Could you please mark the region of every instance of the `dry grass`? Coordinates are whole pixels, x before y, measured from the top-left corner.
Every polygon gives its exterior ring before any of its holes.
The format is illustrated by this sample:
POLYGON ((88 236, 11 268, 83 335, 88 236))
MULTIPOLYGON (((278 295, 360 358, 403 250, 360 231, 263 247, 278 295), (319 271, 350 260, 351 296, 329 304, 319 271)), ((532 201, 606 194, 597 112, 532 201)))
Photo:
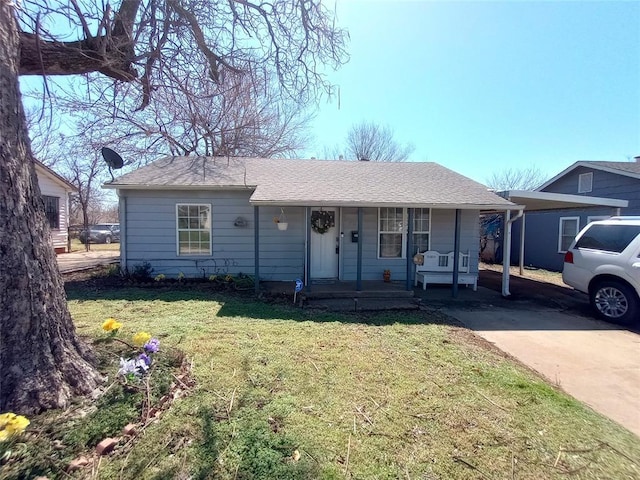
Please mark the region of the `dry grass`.
POLYGON ((525 369, 484 346, 464 330, 447 324, 447 317, 426 313, 391 313, 363 316, 312 314, 286 306, 265 304, 246 297, 223 296, 204 291, 135 289, 69 291, 69 304, 80 334, 98 337, 102 320, 111 315, 131 328, 147 330, 161 337, 163 344, 181 348, 191 360, 198 387, 189 397, 177 401, 156 425, 149 427, 128 455, 102 459, 98 478, 302 478, 452 479, 499 478, 630 478, 640 478, 640 446, 637 437, 549 385, 525 369))
MULTIPOLYGON (((525 267, 521 276, 519 267, 515 266, 510 266, 510 275, 553 284, 564 287, 569 288, 562 280, 562 276, 561 272, 557 272, 534 268, 525 267)), ((503 269, 502 265, 498 264, 480 263, 480 269, 495 271, 502 273, 503 269)))
MULTIPOLYGON (((90 250, 95 251, 120 251, 120 243, 115 243, 107 244, 90 243, 90 250)), ((86 245, 81 242, 77 239, 71 239, 71 252, 82 252, 86 251, 86 245)))

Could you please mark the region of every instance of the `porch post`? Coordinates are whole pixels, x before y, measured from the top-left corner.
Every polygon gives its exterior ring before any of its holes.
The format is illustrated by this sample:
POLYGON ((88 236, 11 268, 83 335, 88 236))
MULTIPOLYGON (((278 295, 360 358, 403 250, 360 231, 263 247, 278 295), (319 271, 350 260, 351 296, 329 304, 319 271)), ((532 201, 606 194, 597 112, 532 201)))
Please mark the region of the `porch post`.
POLYGON ((408 208, 408 235, 407 239, 406 266, 406 290, 410 291, 413 289, 411 276, 413 264, 413 252, 414 244, 413 240, 414 222, 414 216, 415 210, 412 208, 408 208))
POLYGON ((511 243, 511 226, 512 222, 511 215, 511 210, 507 210, 505 213, 503 240, 503 259, 502 264, 503 268, 502 285, 502 295, 506 297, 510 296, 509 286, 510 274, 510 265, 511 243))
POLYGON ((525 240, 525 226, 526 214, 523 214, 521 219, 520 238, 519 264, 519 272, 522 277, 524 273, 524 262, 525 240))
POLYGON ((305 261, 304 280, 306 291, 310 292, 311 290, 310 271, 311 257, 311 207, 306 207, 305 212, 306 217, 305 222, 305 261))
POLYGON ((456 208, 455 220, 454 247, 453 270, 453 274, 452 295, 455 299, 458 295, 459 265, 460 243, 461 214, 461 210, 456 208))
POLYGON ((363 208, 358 206, 357 221, 358 238, 357 249, 357 266, 356 287, 356 291, 362 291, 362 267, 363 235, 363 208))
POLYGON ((255 205, 254 208, 254 283, 255 293, 258 294, 259 293, 260 275, 259 267, 260 263, 259 252, 259 206, 255 205))

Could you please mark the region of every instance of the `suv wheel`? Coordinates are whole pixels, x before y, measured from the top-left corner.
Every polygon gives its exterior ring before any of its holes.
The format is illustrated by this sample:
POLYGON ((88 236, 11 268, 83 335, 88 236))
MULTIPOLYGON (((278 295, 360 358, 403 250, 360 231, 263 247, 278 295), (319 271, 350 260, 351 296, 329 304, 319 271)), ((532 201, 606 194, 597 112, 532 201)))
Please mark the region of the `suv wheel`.
POLYGON ((112 242, 112 237, 109 235, 108 234, 105 238, 105 244, 111 244, 112 242))
POLYGON ((638 321, 637 317, 638 301, 634 291, 626 284, 613 280, 606 280, 598 283, 593 289, 590 294, 591 305, 602 319, 623 324, 631 324, 638 321))

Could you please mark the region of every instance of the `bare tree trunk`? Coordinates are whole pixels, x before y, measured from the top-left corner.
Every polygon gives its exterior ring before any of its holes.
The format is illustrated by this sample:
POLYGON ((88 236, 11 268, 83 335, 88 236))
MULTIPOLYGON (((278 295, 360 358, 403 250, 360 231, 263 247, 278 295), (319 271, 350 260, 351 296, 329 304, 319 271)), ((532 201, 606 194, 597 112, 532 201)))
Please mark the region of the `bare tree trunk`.
POLYGON ((0 412, 10 410, 22 413, 33 413, 49 408, 65 407, 73 395, 91 393, 100 381, 100 376, 90 362, 90 351, 78 340, 66 303, 66 298, 53 249, 49 242, 49 232, 44 213, 18 87, 19 37, 12 4, 9 0, 0 0, 0 412))

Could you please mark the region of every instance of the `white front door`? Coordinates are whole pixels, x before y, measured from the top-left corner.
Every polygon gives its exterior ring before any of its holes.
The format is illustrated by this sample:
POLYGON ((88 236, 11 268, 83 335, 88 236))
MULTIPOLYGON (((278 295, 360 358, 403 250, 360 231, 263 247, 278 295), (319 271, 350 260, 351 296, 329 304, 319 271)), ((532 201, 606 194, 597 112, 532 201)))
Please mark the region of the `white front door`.
POLYGON ((320 233, 311 228, 311 255, 310 278, 315 279, 338 279, 339 251, 338 213, 336 209, 326 208, 321 209, 317 208, 311 208, 311 218, 313 226, 313 220, 319 218, 320 220, 315 222, 322 230, 326 229, 325 233, 320 233))

